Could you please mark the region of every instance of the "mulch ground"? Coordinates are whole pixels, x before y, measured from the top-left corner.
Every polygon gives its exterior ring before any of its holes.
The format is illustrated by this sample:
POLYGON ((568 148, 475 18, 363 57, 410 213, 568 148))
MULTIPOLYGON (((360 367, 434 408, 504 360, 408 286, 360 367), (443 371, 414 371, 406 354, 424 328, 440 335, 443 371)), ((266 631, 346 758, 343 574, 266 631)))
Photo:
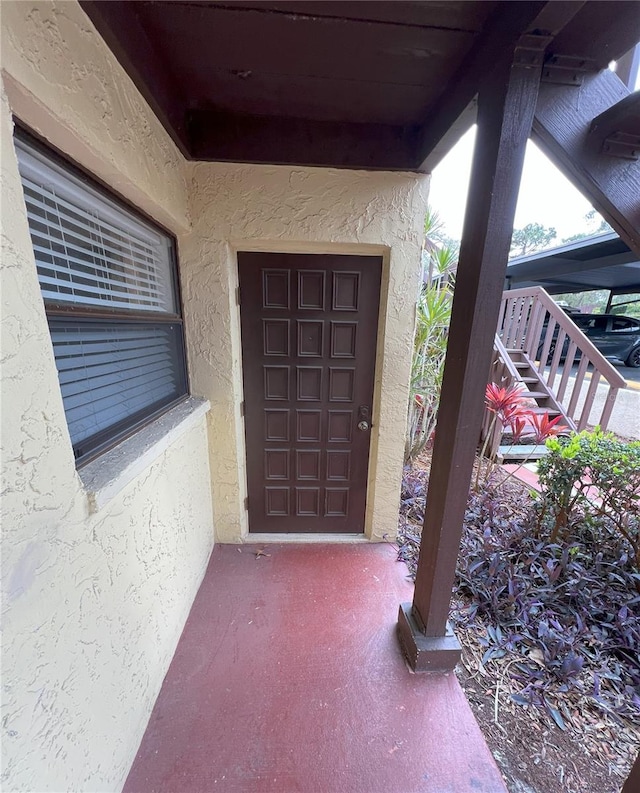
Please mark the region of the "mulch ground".
MULTIPOLYGON (((504 777, 510 793, 619 793, 640 747, 640 725, 618 717, 610 717, 578 695, 569 703, 571 718, 562 730, 541 709, 517 704, 510 696, 518 691, 509 674, 509 665, 514 661, 507 656, 482 664, 484 649, 481 645, 477 629, 455 629, 463 648, 462 658, 456 672, 489 747, 504 777)), ((413 525, 403 532, 399 542, 417 546, 421 526, 413 525)), ((517 482, 510 482, 507 486, 511 497, 520 500, 529 497, 526 488, 517 482)), ((428 473, 430 464, 430 451, 426 450, 414 464, 428 473)), ((414 548, 403 547, 403 554, 411 569, 414 548)))
POLYGON ((463 647, 463 657, 456 673, 483 733, 511 793, 619 793, 640 745, 640 729, 632 724, 623 725, 603 717, 602 713, 577 706, 574 710, 572 724, 563 731, 536 708, 517 705, 509 697, 517 691, 511 687, 506 663, 498 661, 484 667, 480 662, 483 650, 471 632, 456 632, 463 647))

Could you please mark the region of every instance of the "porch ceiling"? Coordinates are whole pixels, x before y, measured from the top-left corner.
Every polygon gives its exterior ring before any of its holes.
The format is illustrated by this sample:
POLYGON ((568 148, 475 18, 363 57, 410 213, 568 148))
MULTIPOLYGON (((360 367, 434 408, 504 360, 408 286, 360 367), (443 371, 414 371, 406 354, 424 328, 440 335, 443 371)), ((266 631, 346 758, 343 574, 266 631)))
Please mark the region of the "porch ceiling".
POLYGON ((617 2, 333 2, 192 2, 134 2, 87 0, 80 3, 187 158, 203 160, 419 170, 447 131, 473 101, 481 78, 527 31, 549 39, 548 55, 582 55, 595 71, 634 44, 633 25, 625 24, 635 3, 617 2))

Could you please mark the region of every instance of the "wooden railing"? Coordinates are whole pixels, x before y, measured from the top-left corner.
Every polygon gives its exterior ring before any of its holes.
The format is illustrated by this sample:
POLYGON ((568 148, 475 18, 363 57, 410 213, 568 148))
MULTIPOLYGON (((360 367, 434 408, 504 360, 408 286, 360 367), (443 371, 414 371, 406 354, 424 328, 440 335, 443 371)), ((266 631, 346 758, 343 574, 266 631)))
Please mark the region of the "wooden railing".
POLYGON ((554 395, 566 416, 578 430, 584 429, 589 423, 598 424, 606 430, 619 389, 626 387, 626 381, 565 313, 541 287, 530 287, 503 292, 497 335, 505 351, 519 350, 528 358, 541 380, 554 395), (589 422, 598 387, 601 381, 608 383, 609 387, 601 414, 596 421, 589 422), (583 402, 580 398, 585 381, 590 376, 590 381, 583 402))

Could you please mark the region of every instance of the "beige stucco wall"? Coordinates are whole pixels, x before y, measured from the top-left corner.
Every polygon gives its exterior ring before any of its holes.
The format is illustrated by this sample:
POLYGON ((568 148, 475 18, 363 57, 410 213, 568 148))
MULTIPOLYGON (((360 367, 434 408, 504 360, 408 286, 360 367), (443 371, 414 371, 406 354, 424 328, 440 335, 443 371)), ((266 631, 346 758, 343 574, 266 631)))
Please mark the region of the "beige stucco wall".
MULTIPOLYGON (((2 789, 8 791, 119 791, 135 753, 211 551, 213 536, 206 425, 203 417, 95 515, 89 513, 89 503, 75 468, 29 235, 12 140, 10 110, 3 92, 1 141, 2 213, 1 330, 2 496, 2 789)), ((187 226, 184 161, 75 3, 44 4, 2 2, 2 64, 12 111, 50 140, 176 232, 187 226)))
POLYGON ((190 165, 189 197, 193 231, 180 237, 180 253, 183 294, 189 311, 188 344, 191 351, 191 374, 194 391, 212 401, 209 419, 210 453, 217 538, 225 542, 238 542, 247 537, 247 520, 243 505, 246 489, 243 422, 240 413, 242 387, 239 310, 235 303, 238 250, 287 251, 321 253, 382 254, 384 266, 366 524, 366 535, 375 540, 395 536, 404 445, 412 341, 419 276, 420 245, 428 191, 428 176, 382 172, 359 172, 327 169, 199 163, 190 165))
POLYGON ((75 0, 52 2, 32 2, 28 0, 1 0, 0 9, 2 51, 1 55, 5 86, 13 112, 49 141, 173 231, 178 232, 188 226, 184 159, 157 119, 75 0))

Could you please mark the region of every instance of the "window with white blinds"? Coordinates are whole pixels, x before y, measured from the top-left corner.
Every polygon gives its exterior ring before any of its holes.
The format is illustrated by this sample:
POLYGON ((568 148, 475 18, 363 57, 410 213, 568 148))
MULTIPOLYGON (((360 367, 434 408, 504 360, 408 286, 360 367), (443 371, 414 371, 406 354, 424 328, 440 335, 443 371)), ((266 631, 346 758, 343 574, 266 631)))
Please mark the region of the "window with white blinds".
POLYGON ((171 240, 148 224, 138 219, 39 151, 18 139, 16 145, 29 224, 43 297, 48 301, 114 309, 131 309, 139 311, 163 311, 175 313, 176 305, 171 283, 171 240))
POLYGON ((46 307, 67 421, 76 456, 82 463, 187 394, 182 321, 179 312, 172 239, 35 142, 21 133, 15 140, 27 214, 41 291, 46 307))

